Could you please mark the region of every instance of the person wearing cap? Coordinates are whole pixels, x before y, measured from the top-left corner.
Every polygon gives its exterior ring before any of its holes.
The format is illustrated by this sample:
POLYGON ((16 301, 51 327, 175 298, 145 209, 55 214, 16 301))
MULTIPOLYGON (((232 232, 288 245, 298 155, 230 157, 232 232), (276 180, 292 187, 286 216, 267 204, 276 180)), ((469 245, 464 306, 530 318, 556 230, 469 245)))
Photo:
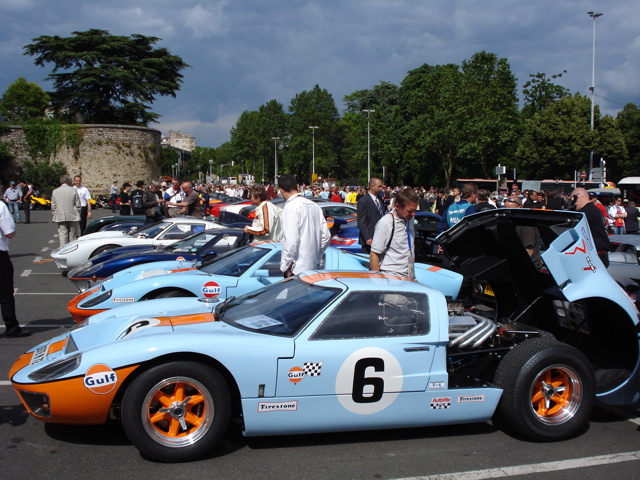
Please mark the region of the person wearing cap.
POLYGON ((15 223, 21 223, 21 216, 19 210, 19 203, 22 196, 22 192, 18 186, 16 185, 15 181, 11 181, 8 188, 4 191, 3 197, 7 203, 12 218, 15 223))
POLYGON ((131 207, 133 215, 145 215, 144 198, 144 191, 145 183, 141 180, 136 181, 136 189, 131 192, 131 207))
POLYGON ((89 191, 86 187, 82 185, 82 177, 79 175, 75 175, 74 180, 75 188, 78 194, 79 199, 81 204, 80 219, 80 235, 86 227, 87 219, 92 218, 91 205, 91 195, 89 191))
POLYGON ((594 195, 593 199, 584 188, 576 188, 571 195, 571 202, 574 208, 585 215, 592 235, 597 253, 605 267, 609 267, 609 259, 608 254, 611 248, 611 245, 606 230, 604 217, 600 210, 594 203, 598 200, 594 195))
POLYGON ((6 205, 0 201, 0 273, 0 309, 5 325, 5 336, 8 338, 25 337, 31 334, 28 330, 21 328, 16 316, 13 279, 14 269, 9 254, 9 239, 15 236, 15 224, 6 205))

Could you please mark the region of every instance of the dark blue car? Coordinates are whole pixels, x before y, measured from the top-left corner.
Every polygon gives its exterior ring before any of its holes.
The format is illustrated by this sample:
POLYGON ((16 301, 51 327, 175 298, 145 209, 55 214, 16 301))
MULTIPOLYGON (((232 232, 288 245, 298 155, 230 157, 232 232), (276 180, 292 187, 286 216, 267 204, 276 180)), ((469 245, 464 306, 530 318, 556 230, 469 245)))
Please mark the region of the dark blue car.
POLYGON ((107 251, 90 259, 82 265, 71 270, 67 276, 76 286, 81 293, 107 277, 121 270, 140 264, 182 258, 186 262, 197 261, 217 254, 221 254, 244 245, 250 242, 251 236, 236 228, 221 228, 203 231, 167 246, 159 248, 151 248, 147 245, 122 247, 107 251))

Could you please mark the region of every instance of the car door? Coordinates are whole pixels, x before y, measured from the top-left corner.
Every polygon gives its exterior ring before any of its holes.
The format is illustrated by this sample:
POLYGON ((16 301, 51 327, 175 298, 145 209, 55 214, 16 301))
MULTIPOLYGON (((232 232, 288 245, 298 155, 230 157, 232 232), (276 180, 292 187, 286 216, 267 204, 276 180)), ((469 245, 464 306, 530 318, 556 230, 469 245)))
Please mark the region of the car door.
POLYGON ((258 260, 250 267, 246 269, 235 286, 231 286, 227 288, 227 296, 239 296, 270 284, 274 283, 283 279, 283 273, 280 269, 281 250, 275 249, 258 260))
MULTIPOLYGON (((357 428, 363 421, 374 427, 400 425, 410 421, 411 414, 405 401, 398 401, 402 394, 425 392, 433 382, 431 370, 438 344, 438 323, 432 321, 428 297, 425 293, 402 292, 358 291, 351 293, 315 327, 296 340, 295 354, 293 358, 280 358, 278 364, 277 398, 296 398, 302 405, 311 403, 320 411, 331 411, 331 415, 322 415, 322 421, 341 431, 346 426, 357 428)), ((437 372, 438 385, 443 389, 447 374, 442 364, 442 371, 437 372)), ((305 427, 313 431, 315 419, 304 416, 301 422, 310 421, 305 427)))

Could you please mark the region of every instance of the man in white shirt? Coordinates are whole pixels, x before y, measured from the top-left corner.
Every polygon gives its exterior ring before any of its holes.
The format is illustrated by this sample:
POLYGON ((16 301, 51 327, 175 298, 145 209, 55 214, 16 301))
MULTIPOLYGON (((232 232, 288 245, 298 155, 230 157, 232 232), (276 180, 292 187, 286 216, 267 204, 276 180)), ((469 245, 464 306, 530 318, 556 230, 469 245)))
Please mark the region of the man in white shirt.
POLYGON ((31 335, 29 331, 20 327, 16 316, 15 305, 13 279, 14 269, 9 254, 9 239, 15 235, 15 224, 5 203, 0 200, 0 305, 0 309, 6 327, 4 335, 8 338, 23 337, 31 335))
POLYGON ((82 177, 78 175, 74 177, 74 182, 76 191, 77 191, 81 206, 80 217, 80 234, 82 234, 86 228, 87 220, 88 219, 92 218, 91 207, 91 197, 90 193, 87 188, 82 185, 82 177))
POLYGON ((278 178, 278 185, 283 197, 286 201, 282 215, 283 235, 281 261, 281 270, 284 274, 285 278, 309 270, 318 268, 324 252, 330 243, 331 235, 321 209, 318 205, 299 194, 297 184, 293 175, 285 174, 278 178))

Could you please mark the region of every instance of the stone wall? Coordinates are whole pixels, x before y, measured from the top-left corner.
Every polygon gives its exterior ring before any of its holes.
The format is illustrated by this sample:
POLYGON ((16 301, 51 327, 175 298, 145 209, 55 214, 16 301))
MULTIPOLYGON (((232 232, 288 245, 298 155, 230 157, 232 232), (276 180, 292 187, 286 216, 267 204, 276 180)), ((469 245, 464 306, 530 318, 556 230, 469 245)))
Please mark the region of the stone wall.
MULTIPOLYGON (((81 125, 83 140, 80 144, 77 153, 64 144, 52 160, 62 162, 71 176, 82 174, 83 183, 91 192, 94 197, 100 194, 107 193, 113 181, 117 181, 119 186, 126 181, 135 185, 136 180, 143 180, 147 183, 153 179, 158 179, 160 175, 159 161, 161 154, 161 132, 155 129, 143 127, 114 125, 81 125)), ((22 127, 13 126, 0 134, 0 142, 7 142, 14 157, 13 165, 9 167, 9 172, 14 171, 26 160, 30 160, 29 150, 22 127)))

